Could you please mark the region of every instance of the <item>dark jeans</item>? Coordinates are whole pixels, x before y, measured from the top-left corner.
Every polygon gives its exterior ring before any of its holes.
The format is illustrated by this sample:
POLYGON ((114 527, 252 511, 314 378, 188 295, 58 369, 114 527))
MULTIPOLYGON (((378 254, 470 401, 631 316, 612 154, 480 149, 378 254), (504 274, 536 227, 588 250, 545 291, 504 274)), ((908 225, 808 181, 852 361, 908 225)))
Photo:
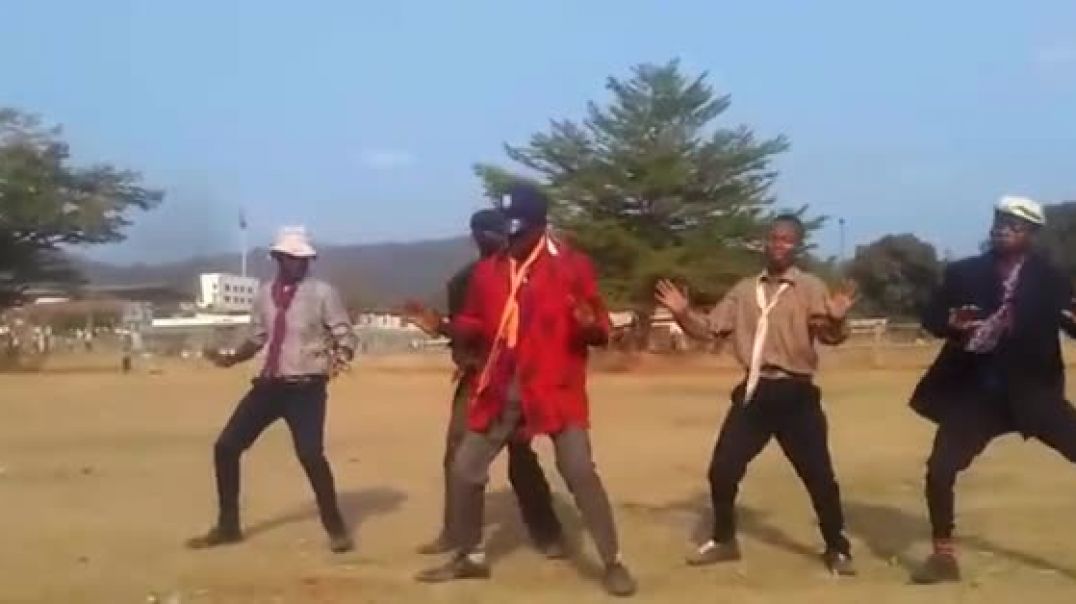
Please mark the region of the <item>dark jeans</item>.
MULTIPOLYGON (((553 508, 551 490, 537 457, 529 443, 510 438, 506 446, 508 450, 508 478, 518 503, 524 522, 533 541, 541 546, 561 539, 562 529, 553 508)), ((454 460, 467 432, 467 415, 470 392, 468 375, 458 382, 454 393, 450 419, 446 434, 446 443, 443 461, 444 477, 444 507, 441 540, 451 541, 450 524, 455 511, 451 477, 454 460)))
MULTIPOLYGON (((955 502, 954 487, 958 474, 966 469, 994 438, 1013 431, 1015 425, 1007 409, 1007 401, 995 397, 988 397, 978 400, 970 400, 954 403, 940 423, 935 435, 932 452, 928 461, 925 490, 934 539, 950 539, 954 530, 955 502)), ((1072 462, 1076 463, 1076 409, 1062 399, 1053 404, 1046 403, 1041 410, 1033 412, 1032 421, 1022 422, 1027 435, 1036 438, 1072 462)))
MULTIPOLYGON (((453 542, 460 553, 468 553, 477 549, 481 544, 484 512, 484 492, 488 479, 489 467, 499 453, 511 439, 521 420, 518 402, 510 402, 501 417, 484 433, 467 431, 453 461, 450 490, 455 503, 450 525, 453 542)), ((569 428, 552 436, 558 469, 573 496, 602 560, 607 564, 616 561, 619 554, 619 547, 612 508, 593 461, 588 432, 581 428, 569 428)))
POLYGON ((218 527, 228 530, 238 530, 240 526, 238 502, 240 482, 240 457, 269 425, 281 418, 286 422, 291 433, 296 453, 314 491, 321 521, 326 531, 333 535, 343 534, 346 530, 338 508, 332 472, 322 450, 327 395, 325 379, 314 379, 306 382, 288 383, 277 381, 256 381, 251 389, 240 402, 215 443, 214 454, 219 504, 218 527))
POLYGON ((850 545, 843 533, 844 525, 839 488, 835 477, 827 442, 828 430, 826 417, 821 407, 819 390, 810 381, 797 379, 762 379, 750 404, 743 404, 744 385, 734 389, 731 406, 720 431, 713 453, 709 473, 714 519, 713 539, 719 543, 733 541, 736 532, 734 507, 739 485, 749 464, 774 437, 806 487, 818 518, 827 549, 849 554, 850 545))

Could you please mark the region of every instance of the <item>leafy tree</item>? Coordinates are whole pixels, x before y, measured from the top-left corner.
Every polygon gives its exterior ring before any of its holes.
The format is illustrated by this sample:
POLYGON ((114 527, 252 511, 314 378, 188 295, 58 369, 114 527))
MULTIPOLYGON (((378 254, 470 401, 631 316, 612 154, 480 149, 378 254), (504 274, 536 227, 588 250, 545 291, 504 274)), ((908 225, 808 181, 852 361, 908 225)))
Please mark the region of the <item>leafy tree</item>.
MULTIPOLYGON (((554 201, 553 221, 594 258, 605 294, 617 305, 645 306, 651 301, 653 281, 659 276, 673 277, 691 285, 698 303, 713 301, 743 275, 758 268, 757 243, 761 228, 773 213, 771 187, 776 175, 770 160, 789 146, 784 137, 761 140, 747 127, 722 128, 714 123, 730 105, 730 97, 716 94, 704 75, 684 76, 676 60, 662 65, 636 65, 628 79, 609 78, 606 85, 612 97, 606 106, 591 102, 583 121, 552 120, 549 131, 533 135, 525 146, 506 145, 506 154, 533 180, 547 187, 554 201)), ((497 166, 479 165, 475 169, 491 196, 498 196, 518 174, 497 166)), ((821 219, 807 220, 811 230, 821 225, 821 219)))
POLYGON ((17 302, 28 285, 41 282, 73 283, 78 274, 65 262, 62 251, 65 246, 116 242, 124 239, 123 231, 130 223, 128 216, 132 209, 147 210, 160 203, 163 193, 142 187, 140 174, 106 165, 74 167, 69 164, 69 150, 58 127, 44 127, 38 117, 10 109, 0 108, 0 309, 17 302))
POLYGON ((910 234, 887 235, 867 245, 858 247, 848 269, 848 275, 858 283, 862 299, 858 309, 864 314, 877 314, 905 318, 916 316, 929 293, 936 285, 940 275, 941 265, 934 247, 910 234))

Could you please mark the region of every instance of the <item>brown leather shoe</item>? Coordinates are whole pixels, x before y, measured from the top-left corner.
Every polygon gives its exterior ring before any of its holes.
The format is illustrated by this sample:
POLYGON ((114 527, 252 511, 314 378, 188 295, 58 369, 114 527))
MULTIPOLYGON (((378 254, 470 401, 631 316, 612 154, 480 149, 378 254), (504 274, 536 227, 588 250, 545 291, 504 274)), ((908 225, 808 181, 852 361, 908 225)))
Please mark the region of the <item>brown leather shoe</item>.
POLYGON ((603 586, 606 592, 611 595, 617 597, 629 597, 634 595, 637 590, 637 583, 626 566, 621 563, 617 562, 607 565, 605 571, 602 581, 603 586))
POLYGON ((421 571, 415 576, 416 581, 424 583, 440 583, 459 580, 476 579, 486 580, 490 578, 491 574, 488 564, 476 561, 465 555, 457 555, 445 564, 421 571))
POLYGON ((955 555, 947 553, 933 553, 927 559, 922 566, 912 573, 911 579, 913 583, 923 585, 958 582, 962 579, 959 564, 955 555))
POLYGON ((228 545, 241 542, 243 538, 241 531, 237 529, 230 529, 222 528, 218 526, 211 529, 204 535, 188 539, 185 546, 190 549, 206 549, 224 545, 228 545))
POLYGON ((349 552, 354 549, 354 543, 351 537, 345 533, 340 533, 331 535, 330 534, 329 547, 332 552, 337 554, 349 552))

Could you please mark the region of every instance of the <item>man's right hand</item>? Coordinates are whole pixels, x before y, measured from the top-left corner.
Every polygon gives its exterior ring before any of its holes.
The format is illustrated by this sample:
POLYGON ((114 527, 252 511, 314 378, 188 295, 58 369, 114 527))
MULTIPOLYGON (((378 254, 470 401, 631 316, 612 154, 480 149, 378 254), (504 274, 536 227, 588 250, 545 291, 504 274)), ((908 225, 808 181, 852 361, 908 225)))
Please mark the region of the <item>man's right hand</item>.
POLYGON ((690 308, 690 303, 684 292, 672 282, 666 279, 662 279, 656 285, 655 299, 660 304, 669 310, 676 316, 681 316, 688 312, 690 308))
POLYGON ((203 356, 217 367, 224 368, 228 368, 234 366, 237 362, 237 358, 234 352, 229 354, 218 348, 206 348, 203 352, 203 356))
POLYGON ((409 301, 404 304, 403 313, 404 319, 413 324, 429 336, 435 338, 442 335, 443 318, 441 314, 416 301, 409 301))
POLYGON ((974 305, 967 305, 949 310, 949 327, 954 330, 961 333, 967 333, 977 328, 982 322, 979 318, 981 309, 974 305))

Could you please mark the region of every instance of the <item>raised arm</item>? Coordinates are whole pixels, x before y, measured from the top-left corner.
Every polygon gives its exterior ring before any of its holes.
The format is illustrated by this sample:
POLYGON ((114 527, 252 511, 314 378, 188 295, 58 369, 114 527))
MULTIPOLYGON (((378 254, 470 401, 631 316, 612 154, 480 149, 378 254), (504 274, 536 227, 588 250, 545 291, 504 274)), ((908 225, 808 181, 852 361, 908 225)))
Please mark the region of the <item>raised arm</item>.
POLYGON ((656 301, 669 310, 687 335, 701 341, 715 341, 723 339, 732 333, 736 311, 737 295, 735 287, 706 315, 691 309, 687 296, 674 284, 667 280, 662 280, 657 283, 656 301))

